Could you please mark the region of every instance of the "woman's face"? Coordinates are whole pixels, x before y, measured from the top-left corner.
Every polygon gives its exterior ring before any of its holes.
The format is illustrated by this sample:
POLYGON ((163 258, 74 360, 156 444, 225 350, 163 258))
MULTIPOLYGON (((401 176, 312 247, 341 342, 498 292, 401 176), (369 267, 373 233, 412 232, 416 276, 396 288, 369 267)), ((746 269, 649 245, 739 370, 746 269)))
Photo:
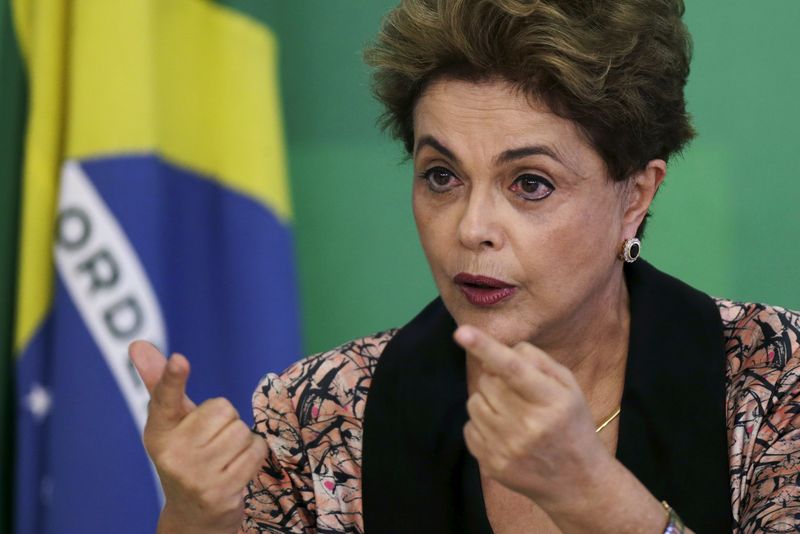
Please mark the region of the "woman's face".
POLYGON ((615 314, 622 287, 621 261, 617 258, 623 240, 634 235, 652 197, 644 199, 636 183, 615 183, 609 178, 604 162, 571 121, 560 118, 502 81, 476 83, 442 79, 430 85, 418 101, 414 114, 414 166, 413 207, 421 242, 444 303, 459 324, 469 323, 481 327, 508 345, 527 340, 544 348, 585 325, 586 319, 604 311, 615 314))

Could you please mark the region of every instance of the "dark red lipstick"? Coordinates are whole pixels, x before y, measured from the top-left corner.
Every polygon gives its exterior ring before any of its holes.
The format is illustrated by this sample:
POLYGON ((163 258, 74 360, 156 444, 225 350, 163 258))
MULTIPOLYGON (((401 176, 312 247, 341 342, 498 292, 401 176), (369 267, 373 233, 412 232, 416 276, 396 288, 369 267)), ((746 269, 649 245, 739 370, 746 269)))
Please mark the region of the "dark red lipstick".
POLYGON ((497 279, 485 276, 468 274, 463 272, 457 274, 454 278, 454 282, 458 285, 462 292, 470 303, 477 306, 485 307, 489 307, 499 303, 514 294, 517 289, 514 285, 508 283, 497 279))

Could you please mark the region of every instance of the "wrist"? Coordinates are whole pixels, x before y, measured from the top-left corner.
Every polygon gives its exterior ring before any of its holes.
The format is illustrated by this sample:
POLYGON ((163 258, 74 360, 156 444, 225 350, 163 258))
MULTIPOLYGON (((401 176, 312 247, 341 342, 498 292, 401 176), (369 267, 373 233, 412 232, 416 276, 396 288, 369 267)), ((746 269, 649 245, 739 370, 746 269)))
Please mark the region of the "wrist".
POLYGON ((539 504, 563 532, 602 534, 606 533, 623 534, 628 532, 662 534, 667 523, 664 506, 618 461, 610 455, 608 461, 602 462, 587 475, 587 479, 570 501, 564 500, 546 502, 539 504))
POLYGON ((169 504, 166 504, 162 510, 159 516, 157 530, 157 534, 180 534, 185 527, 182 520, 175 514, 169 504))
POLYGON ((567 516, 578 513, 582 515, 584 511, 589 512, 593 510, 608 498, 610 488, 615 488, 616 480, 621 476, 618 468, 623 466, 606 450, 599 447, 599 453, 585 462, 585 466, 578 475, 573 475, 572 481, 560 492, 550 492, 546 495, 528 496, 552 517, 561 516, 567 516))
POLYGON ((666 526, 662 534, 689 534, 691 532, 685 525, 674 509, 665 501, 661 501, 661 503, 664 508, 666 516, 666 526))
POLYGON ((186 517, 186 514, 182 514, 174 507, 167 502, 161 512, 159 517, 157 529, 157 534, 231 534, 236 532, 237 528, 228 529, 205 525, 197 523, 196 517, 186 517))

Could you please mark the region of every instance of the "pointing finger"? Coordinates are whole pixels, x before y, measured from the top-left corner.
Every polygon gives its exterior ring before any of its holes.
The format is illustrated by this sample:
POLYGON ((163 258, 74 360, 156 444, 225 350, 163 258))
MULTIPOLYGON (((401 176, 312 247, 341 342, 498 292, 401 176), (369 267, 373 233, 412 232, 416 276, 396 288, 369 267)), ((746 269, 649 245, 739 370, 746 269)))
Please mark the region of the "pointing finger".
POLYGON ((454 334, 454 339, 472 355, 479 359, 484 370, 491 374, 500 377, 513 390, 523 398, 533 402, 539 400, 552 397, 555 391, 554 379, 540 370, 535 362, 533 351, 537 350, 532 345, 527 353, 509 348, 488 334, 475 327, 465 325, 458 328, 454 334))
POLYGON ((490 373, 504 378, 508 378, 522 371, 520 363, 513 350, 498 341, 478 328, 465 325, 458 328, 454 334, 455 341, 471 354, 479 359, 483 368, 490 373))

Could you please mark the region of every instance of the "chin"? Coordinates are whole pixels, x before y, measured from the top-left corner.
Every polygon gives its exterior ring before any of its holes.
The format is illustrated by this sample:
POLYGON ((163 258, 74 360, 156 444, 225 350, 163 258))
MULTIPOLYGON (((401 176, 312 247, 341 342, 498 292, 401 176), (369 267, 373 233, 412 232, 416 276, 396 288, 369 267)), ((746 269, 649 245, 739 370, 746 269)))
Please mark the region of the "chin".
POLYGON ((522 341, 530 341, 536 337, 535 318, 530 317, 511 300, 489 307, 476 306, 469 302, 459 293, 452 295, 442 295, 444 304, 458 325, 468 324, 480 328, 504 344, 512 346, 522 341))

